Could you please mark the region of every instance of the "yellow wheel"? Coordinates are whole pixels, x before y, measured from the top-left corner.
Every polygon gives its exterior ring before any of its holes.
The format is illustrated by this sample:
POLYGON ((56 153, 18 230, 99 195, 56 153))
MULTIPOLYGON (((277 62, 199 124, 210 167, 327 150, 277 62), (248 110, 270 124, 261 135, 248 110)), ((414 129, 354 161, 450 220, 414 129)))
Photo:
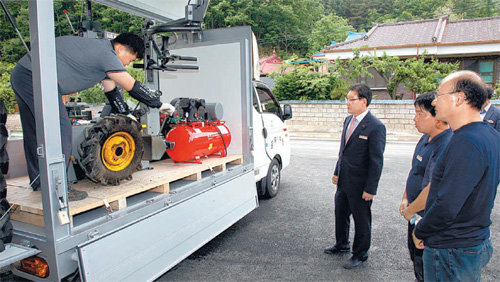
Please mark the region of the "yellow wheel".
POLYGON ((126 132, 116 132, 109 137, 105 142, 102 147, 102 152, 101 156, 104 164, 109 170, 116 171, 120 171, 127 167, 131 162, 134 156, 135 152, 135 143, 131 135, 126 132))
POLYGON ((139 123, 123 115, 113 115, 105 117, 84 131, 84 139, 80 144, 78 151, 80 156, 80 166, 90 180, 107 185, 119 185, 121 179, 132 179, 132 173, 139 169, 144 149, 144 144, 140 133, 141 127, 139 123))

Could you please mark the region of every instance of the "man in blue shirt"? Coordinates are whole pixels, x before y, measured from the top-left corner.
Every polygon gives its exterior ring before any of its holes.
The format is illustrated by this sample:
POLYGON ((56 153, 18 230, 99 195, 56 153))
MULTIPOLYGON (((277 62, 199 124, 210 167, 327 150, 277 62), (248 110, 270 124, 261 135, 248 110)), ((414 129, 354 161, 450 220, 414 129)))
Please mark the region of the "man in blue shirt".
POLYGON ((400 206, 400 212, 408 221, 408 247, 411 259, 413 263, 416 280, 420 281, 424 280, 422 255, 423 251, 415 247, 412 236, 415 225, 414 217, 417 212, 422 217, 429 188, 428 181, 424 179, 425 174, 429 174, 431 159, 441 152, 451 138, 452 132, 446 122, 440 121, 435 118, 435 110, 432 104, 435 96, 435 92, 423 94, 417 97, 414 103, 415 109, 415 116, 414 118, 415 126, 419 132, 424 134, 419 141, 415 149, 412 161, 412 166, 407 179, 406 188, 404 192, 400 206))
POLYGON ((437 161, 434 168, 424 216, 416 225, 413 235, 416 248, 425 248, 423 256, 424 266, 424 279, 429 281, 438 280, 479 281, 482 268, 487 265, 492 255, 493 250, 490 240, 489 226, 491 222, 490 217, 500 178, 500 134, 481 119, 479 112, 486 99, 486 85, 476 73, 469 71, 459 71, 448 76, 440 83, 434 104, 436 111, 436 118, 448 122, 454 133, 449 142, 437 161))

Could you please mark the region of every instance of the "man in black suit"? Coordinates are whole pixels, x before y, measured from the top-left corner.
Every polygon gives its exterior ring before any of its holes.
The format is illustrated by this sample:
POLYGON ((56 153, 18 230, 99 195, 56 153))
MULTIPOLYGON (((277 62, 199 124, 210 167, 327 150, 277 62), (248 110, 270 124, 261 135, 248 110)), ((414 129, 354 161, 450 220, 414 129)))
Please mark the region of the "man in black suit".
POLYGON ((494 92, 494 90, 490 88, 487 88, 487 99, 480 113, 480 115, 483 119, 486 122, 492 126, 499 132, 500 132, 500 109, 490 103, 494 92))
POLYGON ((372 93, 369 87, 364 84, 356 84, 350 87, 346 99, 349 116, 345 119, 344 123, 338 160, 332 178, 332 183, 337 185, 337 190, 335 196, 335 225, 336 243, 333 247, 325 249, 325 253, 334 255, 350 252, 349 236, 350 216, 352 214, 355 226, 355 234, 351 258, 343 265, 347 270, 361 266, 368 258, 368 251, 371 239, 371 204, 377 189, 383 166, 383 156, 386 140, 386 128, 379 120, 368 111, 368 107, 371 101, 372 93))

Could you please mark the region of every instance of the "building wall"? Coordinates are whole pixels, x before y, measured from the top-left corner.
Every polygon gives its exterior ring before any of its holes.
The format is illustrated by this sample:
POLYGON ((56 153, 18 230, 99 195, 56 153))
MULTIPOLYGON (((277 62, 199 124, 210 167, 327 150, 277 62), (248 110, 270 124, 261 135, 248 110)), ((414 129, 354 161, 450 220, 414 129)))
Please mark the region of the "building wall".
MULTIPOLYGON (((281 104, 288 104, 292 105, 293 119, 286 121, 291 137, 296 138, 335 139, 340 139, 344 119, 349 115, 344 101, 280 101, 281 104)), ((414 116, 414 111, 413 100, 389 100, 383 101, 377 100, 373 100, 369 107, 370 111, 385 124, 387 131, 387 141, 416 141, 422 135, 415 129, 413 120, 414 116)), ((494 105, 500 108, 500 101, 493 101, 494 105)))
MULTIPOLYGON (((292 106, 293 118, 287 121, 288 129, 292 137, 297 137, 335 139, 340 139, 344 119, 348 115, 345 101, 309 101, 305 102, 299 101, 281 101, 292 106)), ((413 101, 396 101, 392 100, 388 101, 376 101, 374 99, 369 107, 370 111, 386 125, 388 135, 413 137, 409 139, 414 139, 420 135, 416 130, 413 123, 414 111, 413 101)))

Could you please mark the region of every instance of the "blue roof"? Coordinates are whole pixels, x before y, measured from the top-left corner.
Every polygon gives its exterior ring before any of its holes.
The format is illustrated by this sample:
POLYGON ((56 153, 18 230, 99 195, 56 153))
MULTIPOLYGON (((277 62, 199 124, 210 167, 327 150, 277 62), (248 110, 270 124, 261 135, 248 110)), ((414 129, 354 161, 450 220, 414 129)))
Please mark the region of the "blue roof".
POLYGON ((364 36, 367 34, 364 32, 360 33, 354 32, 349 31, 348 35, 345 41, 348 41, 363 37, 364 36))

